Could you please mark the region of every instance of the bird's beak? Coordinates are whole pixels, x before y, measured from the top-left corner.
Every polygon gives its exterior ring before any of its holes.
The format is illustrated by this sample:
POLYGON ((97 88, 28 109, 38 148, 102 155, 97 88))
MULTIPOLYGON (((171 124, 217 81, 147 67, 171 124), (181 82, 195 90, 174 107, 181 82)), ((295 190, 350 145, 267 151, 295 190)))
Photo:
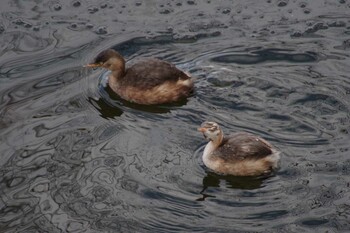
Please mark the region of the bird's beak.
POLYGON ((206 128, 198 128, 198 131, 204 133, 206 130, 206 128))
POLYGON ((91 63, 91 64, 84 65, 83 67, 89 68, 93 68, 102 67, 102 64, 95 63, 91 63))

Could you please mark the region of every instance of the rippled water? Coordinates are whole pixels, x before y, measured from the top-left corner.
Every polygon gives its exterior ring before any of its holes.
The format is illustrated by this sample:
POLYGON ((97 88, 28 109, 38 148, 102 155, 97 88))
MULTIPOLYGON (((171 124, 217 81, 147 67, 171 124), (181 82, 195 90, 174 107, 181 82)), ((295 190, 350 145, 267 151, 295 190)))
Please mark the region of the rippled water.
POLYGON ((291 1, 286 0, 248 1, 94 1, 84 0, 62 1, 7 1, 2 2, 0 28, 0 150, 0 232, 346 232, 350 231, 349 124, 350 96, 349 65, 350 38, 350 4, 347 0, 291 1), (132 63, 144 57, 158 57, 172 62, 195 77, 196 93, 186 102, 172 105, 147 107, 130 104, 118 98, 105 86, 106 72, 102 70, 87 70, 81 66, 91 61, 98 52, 111 47, 117 49, 132 63), (203 120, 214 120, 220 123, 226 132, 243 130, 257 134, 272 142, 282 153, 282 167, 275 175, 263 178, 224 177, 209 172, 200 161, 205 141, 196 129, 203 120))

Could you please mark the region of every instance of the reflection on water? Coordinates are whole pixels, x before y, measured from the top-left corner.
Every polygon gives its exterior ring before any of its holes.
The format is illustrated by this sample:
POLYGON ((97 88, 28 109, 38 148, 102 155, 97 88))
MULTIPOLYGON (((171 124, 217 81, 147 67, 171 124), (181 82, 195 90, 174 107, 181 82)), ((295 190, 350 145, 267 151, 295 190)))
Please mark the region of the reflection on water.
POLYGON ((238 189, 245 189, 249 190, 261 188, 261 187, 265 178, 266 179, 269 177, 245 177, 225 176, 216 174, 212 172, 207 172, 206 176, 204 177, 202 182, 203 188, 201 192, 199 193, 203 195, 202 197, 197 199, 197 201, 204 201, 206 198, 213 197, 215 198, 217 196, 210 195, 205 193, 206 190, 211 187, 220 187, 220 184, 223 180, 225 185, 229 188, 238 189))
POLYGON ((208 172, 206 176, 203 179, 203 189, 205 189, 212 186, 215 187, 220 187, 218 186, 221 180, 224 180, 227 186, 227 187, 231 188, 244 189, 256 189, 261 187, 263 180, 267 178, 268 177, 245 177, 225 176, 221 176, 211 172, 208 172))
POLYGON ((1 40, 0 81, 0 232, 261 232, 349 232, 349 190, 349 82, 348 3, 344 1, 331 2, 323 1, 304 2, 280 1, 249 2, 245 1, 201 1, 157 2, 125 1, 100 3, 76 0, 70 1, 32 2, 6 1, 2 3, 0 29, 1 40), (106 84, 107 71, 101 69, 87 70, 81 66, 91 61, 95 55, 107 48, 116 48, 131 64, 144 57, 156 57, 173 62, 181 69, 190 72, 195 78, 196 91, 187 101, 163 106, 142 106, 126 102, 114 94, 106 84), (218 121, 227 132, 246 131, 262 136, 282 151, 282 165, 280 170, 268 177, 240 177, 222 176, 209 172, 202 164, 203 138, 195 129, 205 120, 218 121))
POLYGON ((293 51, 284 51, 284 53, 282 49, 264 49, 256 51, 244 51, 244 53, 249 52, 253 54, 241 54, 223 55, 216 57, 212 58, 212 61, 219 62, 229 63, 246 64, 255 64, 272 61, 279 62, 286 61, 292 63, 309 62, 313 62, 317 61, 317 57, 315 53, 311 52, 301 53, 293 53, 293 51))

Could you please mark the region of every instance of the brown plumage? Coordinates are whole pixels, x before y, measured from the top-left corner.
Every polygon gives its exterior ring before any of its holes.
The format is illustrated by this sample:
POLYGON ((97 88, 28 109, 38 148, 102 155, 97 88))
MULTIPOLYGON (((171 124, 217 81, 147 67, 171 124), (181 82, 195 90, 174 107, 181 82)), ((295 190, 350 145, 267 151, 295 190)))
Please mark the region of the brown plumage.
POLYGON ((228 136, 224 138, 217 149, 213 153, 220 157, 226 161, 240 161, 246 159, 260 159, 266 157, 272 153, 271 145, 267 143, 263 140, 252 134, 244 132, 239 132, 228 136))
POLYGON ((279 152, 269 143, 265 140, 255 135, 244 132, 235 133, 235 134, 224 137, 223 132, 217 123, 213 122, 204 122, 198 130, 203 133, 204 137, 210 141, 206 146, 203 155, 203 163, 209 168, 218 173, 230 175, 243 176, 254 176, 267 174, 278 168, 279 160, 280 159, 279 152))
POLYGON ((125 68, 125 61, 123 57, 114 50, 109 49, 100 53, 95 59, 94 63, 86 66, 89 67, 103 67, 112 71, 108 81, 110 88, 122 98, 135 103, 148 105, 175 102, 190 96, 194 88, 193 81, 189 75, 178 69, 173 65, 167 62, 153 58, 142 61, 135 64, 128 68, 125 68))

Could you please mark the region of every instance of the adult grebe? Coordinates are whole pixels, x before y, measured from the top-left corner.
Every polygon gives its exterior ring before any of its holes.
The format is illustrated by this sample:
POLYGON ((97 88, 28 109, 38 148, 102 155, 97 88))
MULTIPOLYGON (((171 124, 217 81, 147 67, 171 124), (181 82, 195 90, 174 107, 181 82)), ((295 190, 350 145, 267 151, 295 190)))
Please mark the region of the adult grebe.
POLYGON ((153 58, 139 62, 126 69, 125 66, 125 60, 119 53, 109 48, 108 50, 102 51, 95 59, 94 63, 86 65, 85 67, 102 67, 112 71, 108 79, 108 84, 110 88, 122 98, 128 101, 140 104, 148 105, 169 103, 178 101, 187 98, 193 92, 194 86, 193 81, 189 75, 178 69, 173 65, 167 62, 153 58))
POLYGON ((267 174, 278 168, 280 157, 279 152, 269 143, 265 140, 252 134, 244 132, 239 132, 226 137, 225 138, 223 132, 217 123, 213 122, 204 122, 198 130, 203 133, 204 137, 210 141, 205 147, 202 159, 206 166, 215 172, 228 175, 243 176, 255 176, 267 174))

